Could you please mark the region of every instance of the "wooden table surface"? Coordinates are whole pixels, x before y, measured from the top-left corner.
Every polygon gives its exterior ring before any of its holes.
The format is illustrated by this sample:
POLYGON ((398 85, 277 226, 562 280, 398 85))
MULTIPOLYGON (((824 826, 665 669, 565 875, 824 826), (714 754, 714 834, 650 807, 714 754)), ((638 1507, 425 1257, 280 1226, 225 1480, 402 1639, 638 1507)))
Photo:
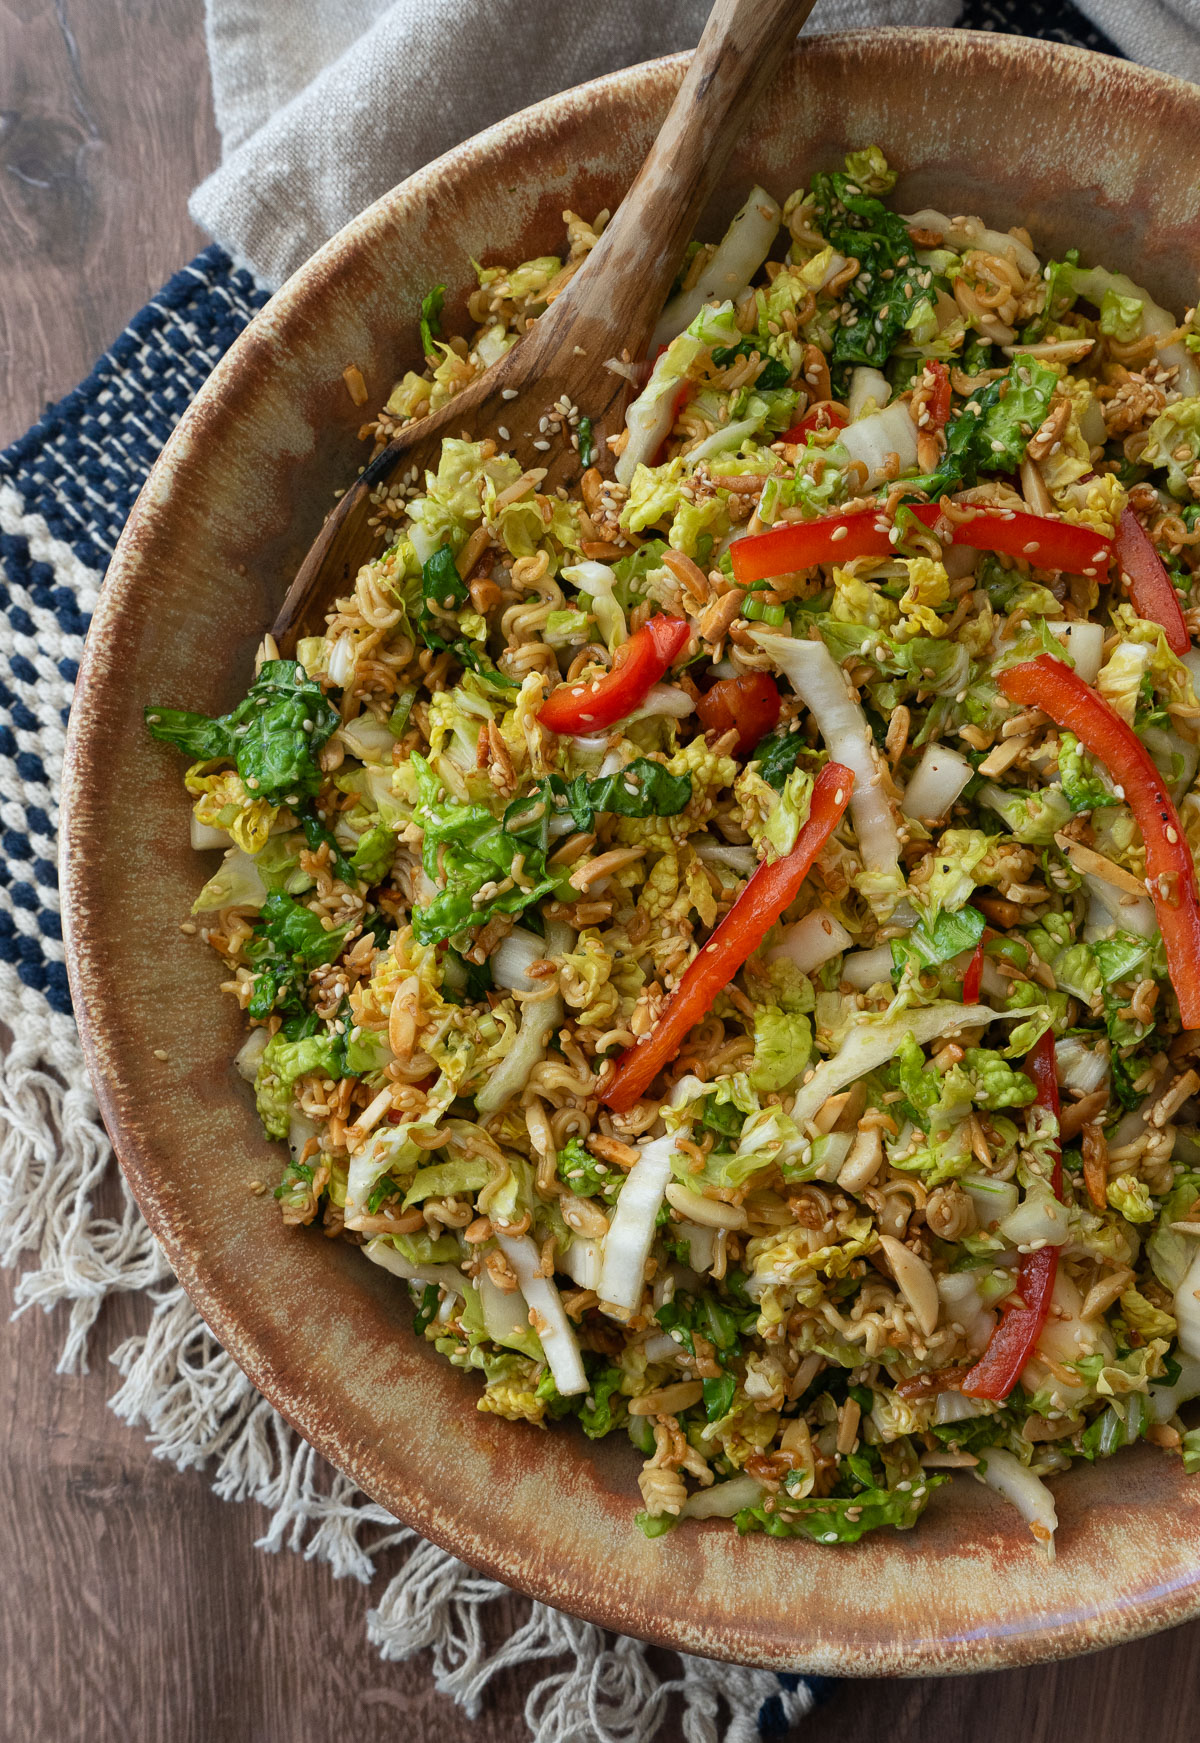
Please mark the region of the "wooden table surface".
MULTIPOLYGON (((265 1522, 260 1508, 218 1501, 199 1472, 176 1473, 105 1409, 115 1379, 106 1352, 146 1320, 145 1304, 122 1298, 106 1311, 87 1377, 55 1376, 62 1324, 32 1313, 0 1331, 0 1731, 4 1743, 329 1743, 345 1734, 365 1743, 397 1736, 460 1743, 512 1743, 525 1736, 521 1677, 500 1680, 486 1713, 475 1725, 433 1690, 426 1661, 387 1666, 365 1643, 366 1591, 288 1552, 268 1557, 252 1547, 265 1522)), ((0 0, 0 444, 18 435, 47 401, 69 389, 158 285, 204 243, 185 213, 187 192, 217 160, 203 43, 202 0, 0 0)), ((1156 1743, 1184 1743, 1199 1731, 1190 1694, 1200 1667, 1200 1623, 1096 1657, 996 1676, 842 1684, 802 1732, 809 1743, 1004 1743, 1046 1743, 1068 1736, 1119 1743, 1151 1733, 1156 1743)), ((0 1320, 8 1316, 13 1278, 0 1272, 0 1320)), ((504 1607, 510 1625, 525 1609, 516 1598, 504 1607)))

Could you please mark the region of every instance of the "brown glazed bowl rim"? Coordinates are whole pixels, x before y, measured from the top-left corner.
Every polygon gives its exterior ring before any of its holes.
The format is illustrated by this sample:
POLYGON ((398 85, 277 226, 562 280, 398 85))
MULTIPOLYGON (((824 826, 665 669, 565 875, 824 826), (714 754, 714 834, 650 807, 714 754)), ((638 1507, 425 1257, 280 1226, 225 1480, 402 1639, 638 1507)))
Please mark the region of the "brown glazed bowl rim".
MULTIPOLYGON (((127 1098, 144 1063, 119 1057, 110 1037, 120 1029, 121 977, 105 954, 106 875, 102 848, 79 851, 87 815, 100 808, 108 775, 102 734, 115 713, 113 649, 135 641, 152 593, 138 550, 145 532, 171 518, 204 432, 204 417, 266 355, 255 342, 256 322, 231 346, 166 444, 116 549, 89 635, 71 719, 63 784, 62 877, 68 965, 83 1049, 118 1157, 138 1203, 193 1303, 250 1380, 321 1454, 418 1531, 485 1574, 597 1624, 688 1652, 780 1669, 858 1675, 976 1670, 1030 1662, 1118 1643, 1200 1614, 1200 1516, 1172 1491, 1183 1558, 1172 1561, 1161 1534, 1144 1536, 1145 1560, 1110 1592, 1095 1569, 1104 1549, 1047 1603, 1036 1597, 1046 1573, 1032 1552, 988 1518, 973 1574, 955 1556, 953 1528, 930 1558, 916 1531, 866 1553, 866 1543, 835 1552, 758 1537, 738 1539, 725 1526, 701 1528, 702 1554, 694 1564, 672 1547, 683 1531, 646 1546, 632 1527, 633 1495, 626 1500, 631 1547, 615 1551, 637 1573, 634 1585, 597 1564, 591 1530, 598 1504, 581 1483, 565 1498, 561 1540, 538 1551, 509 1526, 496 1527, 485 1495, 467 1492, 448 1498, 417 1465, 398 1469, 379 1442, 342 1432, 305 1374, 289 1368, 255 1319, 252 1302, 224 1290, 203 1246, 175 1225, 166 1183, 127 1098), (926 1608, 930 1581, 942 1579, 964 1595, 953 1625, 926 1608), (868 1601, 848 1612, 842 1558, 860 1557, 868 1601), (997 1568, 1018 1596, 1005 1612, 989 1593, 997 1568), (803 1588, 776 1558, 791 1556, 806 1570, 803 1588), (702 1601, 692 1570, 697 1564, 714 1582, 702 1601), (1025 1558, 1014 1575, 1004 1556, 1025 1558), (841 1583, 841 1604, 827 1592, 841 1583)), ((439 191, 469 176, 481 155, 505 154, 531 124, 582 117, 595 101, 626 102, 671 90, 687 57, 677 56, 610 74, 505 120, 418 172, 355 219, 289 280, 268 306, 275 338, 319 315, 325 275, 345 276, 388 228, 417 223, 439 191)), ((979 78, 997 70, 1058 81, 1077 102, 1102 83, 1128 107, 1180 117, 1200 136, 1200 92, 1169 77, 1081 51, 1004 35, 899 28, 814 37, 799 51, 829 65, 858 54, 874 65, 919 72, 923 58, 979 78)), ((964 1483, 964 1517, 978 1526, 977 1486, 964 1483)), ((1083 1476, 1111 1507, 1113 1492, 1092 1471, 1083 1476)), ((1095 1522, 1097 1541, 1119 1528, 1095 1522)), ((517 1425, 500 1424, 513 1436, 533 1433, 517 1425)))

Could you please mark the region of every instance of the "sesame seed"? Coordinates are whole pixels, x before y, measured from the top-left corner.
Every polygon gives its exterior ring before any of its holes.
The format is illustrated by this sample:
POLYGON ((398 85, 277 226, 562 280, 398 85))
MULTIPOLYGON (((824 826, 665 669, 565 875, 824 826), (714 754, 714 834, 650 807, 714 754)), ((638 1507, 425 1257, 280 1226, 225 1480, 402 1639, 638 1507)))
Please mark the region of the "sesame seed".
POLYGON ((842 525, 831 532, 830 536, 831 542, 837 542, 848 537, 850 529, 847 525, 842 525))
POLYGON ((517 390, 512 388, 507 388, 502 390, 501 397, 506 400, 511 400, 517 398, 517 390))
POLYGON ((510 440, 510 433, 507 427, 503 426, 499 426, 497 432, 501 439, 506 442, 510 440))
POLYGON ((538 439, 533 441, 532 445, 536 451, 547 451, 551 445, 549 441, 545 439, 538 439))
POLYGON ((158 1060, 166 1062, 169 1058, 167 1051, 161 1048, 155 1048, 152 1055, 158 1060))

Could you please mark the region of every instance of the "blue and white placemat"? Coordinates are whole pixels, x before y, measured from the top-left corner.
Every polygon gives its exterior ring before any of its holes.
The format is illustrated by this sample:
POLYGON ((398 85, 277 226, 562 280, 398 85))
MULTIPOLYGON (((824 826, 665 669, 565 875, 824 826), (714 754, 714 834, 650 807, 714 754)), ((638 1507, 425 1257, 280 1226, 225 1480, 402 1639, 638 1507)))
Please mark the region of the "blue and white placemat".
MULTIPOLYGON (((106 565, 142 483, 171 430, 223 353, 266 299, 266 293, 216 245, 188 264, 138 313, 89 376, 0 457, 0 1030, 7 1047, 0 1089, 0 1266, 26 1266, 15 1291, 18 1308, 68 1306, 69 1318, 60 1369, 86 1368, 87 1335, 106 1296, 119 1291, 148 1292, 153 1306, 147 1335, 129 1340, 112 1357, 123 1379, 111 1406, 129 1425, 144 1424, 156 1456, 209 1471, 218 1495, 259 1501, 271 1514, 260 1547, 297 1549, 382 1590, 365 1620, 370 1638, 387 1659, 428 1651, 435 1685, 477 1714, 497 1671, 528 1664, 527 1721, 538 1743, 647 1743, 669 1712, 678 1712, 688 1743, 744 1743, 782 1735, 822 1697, 822 1682, 679 1657, 679 1674, 663 1679, 642 1646, 533 1603, 523 1626, 504 1640, 485 1612, 504 1590, 397 1524, 294 1434, 215 1342, 179 1287, 122 1182, 121 1212, 108 1219, 93 1214, 92 1195, 113 1163, 78 1049, 64 965, 55 859, 59 788, 67 717, 83 645, 106 565)), ((1024 32, 1106 51, 1112 46, 1071 7, 1023 0, 971 0, 963 19, 974 28, 1024 32)))

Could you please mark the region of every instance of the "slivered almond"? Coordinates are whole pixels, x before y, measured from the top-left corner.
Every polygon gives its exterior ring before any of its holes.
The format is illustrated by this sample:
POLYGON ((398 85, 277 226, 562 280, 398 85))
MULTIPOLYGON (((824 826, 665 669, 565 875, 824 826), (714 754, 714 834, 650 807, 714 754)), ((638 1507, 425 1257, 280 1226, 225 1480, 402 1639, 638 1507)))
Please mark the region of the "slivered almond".
POLYGON ((639 1158, 639 1151, 634 1147, 616 1138, 599 1133, 593 1133, 585 1140, 586 1148, 599 1159, 627 1171, 633 1167, 639 1158))
POLYGON ((1002 739, 978 767, 978 773, 990 778, 1003 774, 1033 742, 1030 736, 1016 736, 1002 739))
POLYGON ((705 1197, 676 1182, 671 1182, 666 1188, 665 1197, 674 1209, 687 1219, 703 1226, 724 1229, 744 1229, 747 1225, 747 1213, 744 1207, 705 1197))
POLYGON ((883 1158, 881 1133, 878 1125, 867 1129, 860 1129, 838 1174, 837 1183, 842 1190, 857 1193, 867 1186, 879 1171, 883 1158))
POLYGON ((740 614, 745 594, 744 589, 732 588, 716 599, 706 608, 700 623, 700 637, 713 645, 723 639, 732 624, 740 614))
POLYGON ((1060 1137, 1068 1142, 1074 1139, 1085 1126, 1097 1119, 1107 1106, 1110 1094, 1106 1088, 1101 1088, 1081 1098, 1078 1102, 1066 1104, 1062 1110, 1059 1123, 1060 1137))
POLYGON ((703 1384, 699 1381, 685 1381, 656 1389, 628 1402, 629 1414, 635 1416, 674 1415, 700 1401, 703 1396, 703 1384))
POLYGON ((708 600, 710 588, 706 575, 693 560, 684 553, 669 549, 663 553, 663 564, 698 602, 708 600))
MULTIPOLYGON (((1099 1124, 1089 1121, 1082 1126, 1083 1177, 1086 1189, 1093 1205, 1099 1211, 1107 1210, 1106 1190, 1108 1179, 1108 1146, 1102 1129, 1099 1124)), ((1060 1125, 1060 1135, 1066 1136, 1060 1125)))
POLYGON ((937 1324, 940 1307, 940 1300, 933 1276, 928 1264, 895 1237, 884 1234, 879 1237, 880 1245, 896 1284, 912 1311, 924 1336, 932 1336, 937 1324))
POLYGON ((1075 868, 1082 873, 1090 873, 1124 892, 1142 899, 1146 896, 1145 888, 1137 878, 1107 857, 1059 832, 1055 837, 1056 843, 1067 856, 1075 868))

